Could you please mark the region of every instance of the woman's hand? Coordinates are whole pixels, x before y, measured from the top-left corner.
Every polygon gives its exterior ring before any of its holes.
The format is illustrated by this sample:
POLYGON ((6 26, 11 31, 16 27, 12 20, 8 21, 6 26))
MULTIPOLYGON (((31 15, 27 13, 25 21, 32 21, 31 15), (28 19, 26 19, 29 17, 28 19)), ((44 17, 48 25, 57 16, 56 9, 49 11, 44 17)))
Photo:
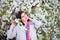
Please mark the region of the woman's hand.
POLYGON ((29 18, 30 21, 32 21, 32 18, 29 18))

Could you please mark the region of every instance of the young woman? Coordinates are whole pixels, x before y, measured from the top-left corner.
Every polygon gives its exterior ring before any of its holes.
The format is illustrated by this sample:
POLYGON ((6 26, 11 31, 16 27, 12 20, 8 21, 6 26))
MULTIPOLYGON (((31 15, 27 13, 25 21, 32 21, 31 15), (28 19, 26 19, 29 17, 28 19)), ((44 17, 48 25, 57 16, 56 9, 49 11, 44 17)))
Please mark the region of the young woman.
POLYGON ((42 24, 42 23, 34 19, 29 18, 26 14, 25 12, 21 11, 19 11, 16 16, 18 18, 20 18, 23 25, 21 26, 16 25, 16 23, 17 22, 13 21, 10 28, 7 32, 7 39, 11 39, 15 37, 16 37, 16 40, 37 40, 36 32, 36 28, 40 27, 42 24))

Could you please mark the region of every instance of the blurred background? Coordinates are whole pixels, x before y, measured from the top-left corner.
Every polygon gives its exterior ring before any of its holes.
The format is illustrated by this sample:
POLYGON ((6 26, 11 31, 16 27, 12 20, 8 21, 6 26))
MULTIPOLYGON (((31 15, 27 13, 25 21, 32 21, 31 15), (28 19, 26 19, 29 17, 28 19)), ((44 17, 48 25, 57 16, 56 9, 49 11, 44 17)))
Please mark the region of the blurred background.
MULTIPOLYGON (((16 22, 18 22, 19 26, 20 25, 22 24, 19 22, 18 21, 21 21, 19 20, 21 19, 16 19, 15 15, 17 15, 15 14, 19 12, 17 11, 21 11, 21 10, 25 12, 26 12, 27 15, 31 18, 35 18, 35 19, 40 21, 44 24, 39 28, 37 30, 37 36, 38 40, 60 40, 60 0, 0 0, 0 40, 6 40, 7 39, 6 36, 7 38, 6 33, 10 26, 12 21, 15 20, 16 20, 16 22)), ((13 40, 14 40, 14 39, 13 38, 13 40)))

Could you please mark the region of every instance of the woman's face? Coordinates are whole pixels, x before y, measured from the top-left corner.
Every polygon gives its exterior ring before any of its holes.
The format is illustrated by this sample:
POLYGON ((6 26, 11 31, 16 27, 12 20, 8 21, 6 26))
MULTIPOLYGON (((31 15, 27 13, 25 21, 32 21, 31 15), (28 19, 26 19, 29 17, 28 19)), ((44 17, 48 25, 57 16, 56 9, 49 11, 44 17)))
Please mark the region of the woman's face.
POLYGON ((22 13, 21 16, 22 21, 27 21, 28 17, 25 13, 22 13))

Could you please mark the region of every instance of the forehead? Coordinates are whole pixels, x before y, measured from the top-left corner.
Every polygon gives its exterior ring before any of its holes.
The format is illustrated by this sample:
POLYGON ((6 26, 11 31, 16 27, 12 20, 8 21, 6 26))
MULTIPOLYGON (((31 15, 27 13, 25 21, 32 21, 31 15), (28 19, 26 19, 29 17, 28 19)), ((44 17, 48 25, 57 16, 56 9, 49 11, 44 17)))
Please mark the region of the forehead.
POLYGON ((25 15, 25 13, 22 13, 21 16, 25 15))

